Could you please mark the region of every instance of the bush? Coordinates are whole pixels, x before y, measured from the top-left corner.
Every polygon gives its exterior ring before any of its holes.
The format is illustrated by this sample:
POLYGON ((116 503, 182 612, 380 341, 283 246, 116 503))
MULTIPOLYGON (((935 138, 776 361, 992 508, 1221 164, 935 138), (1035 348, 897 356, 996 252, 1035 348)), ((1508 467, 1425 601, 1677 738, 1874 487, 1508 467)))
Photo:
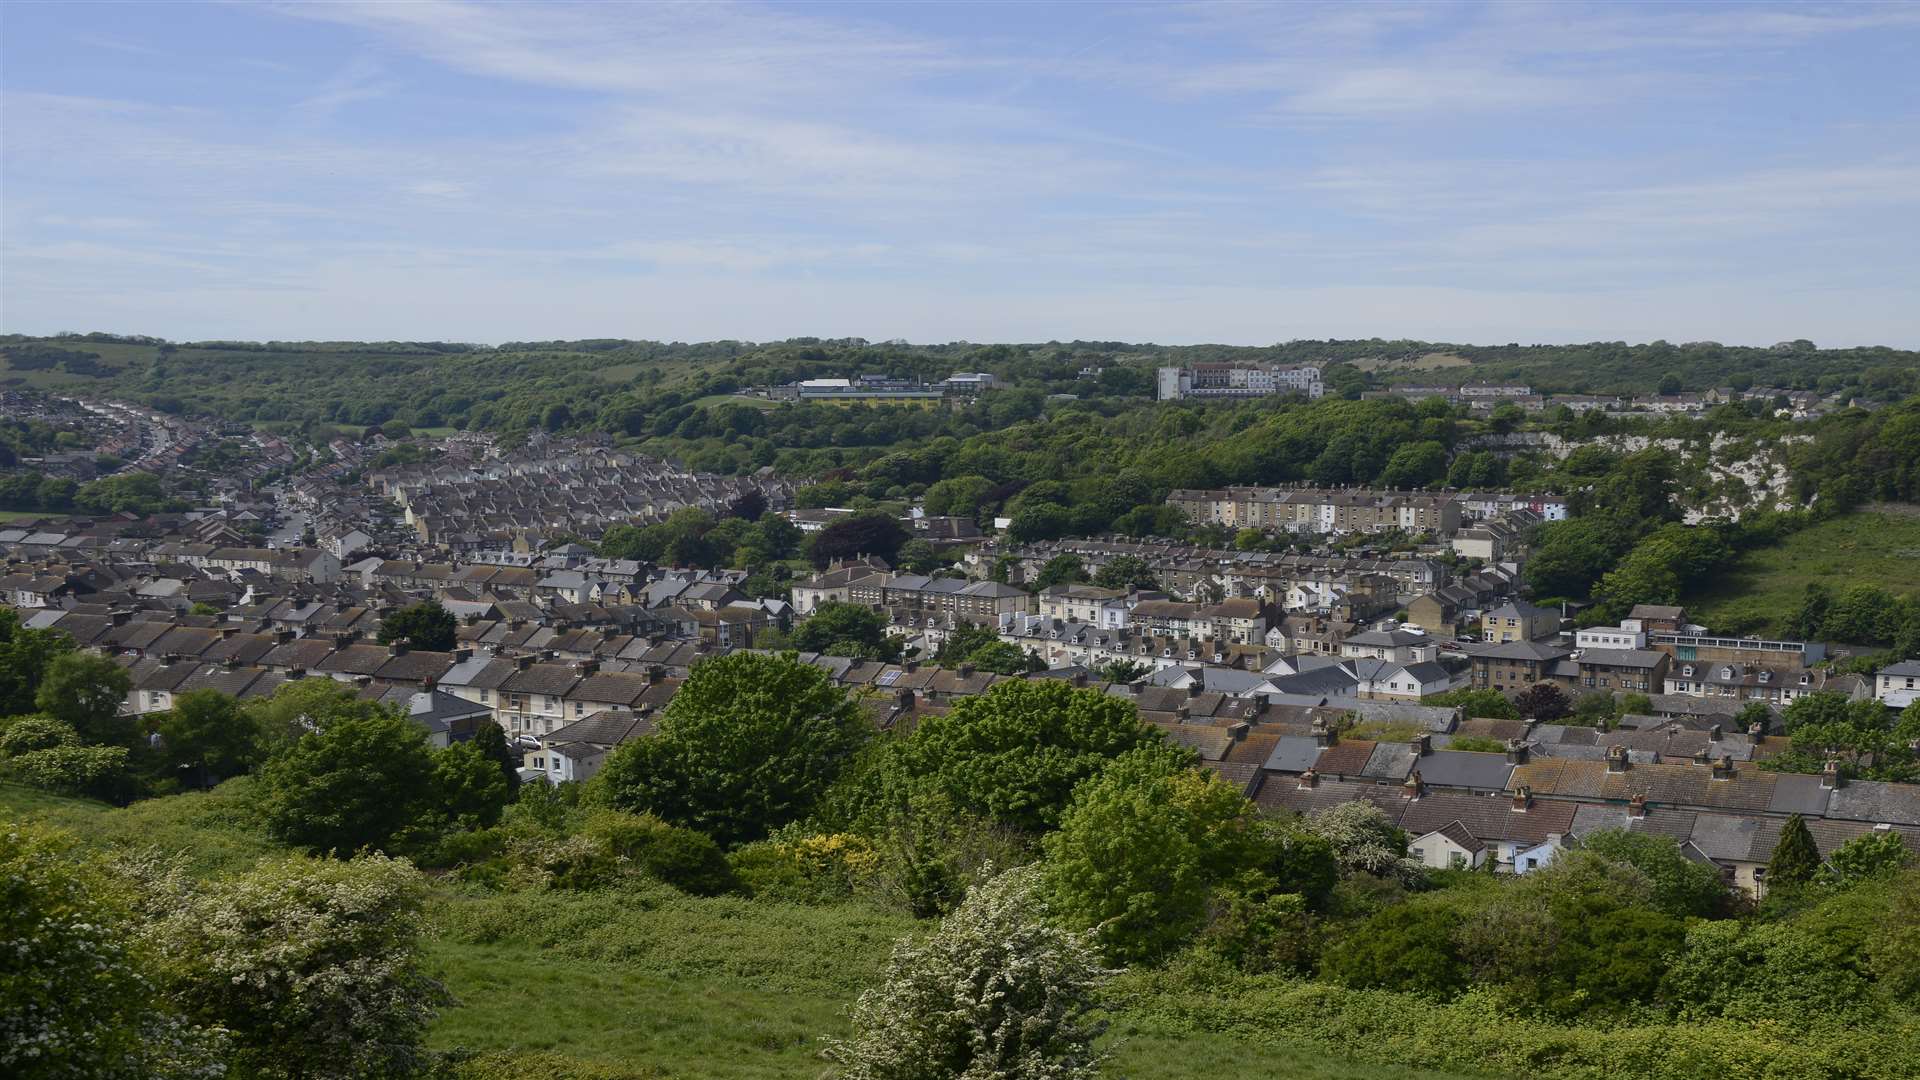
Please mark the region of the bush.
POLYGON ((604 810, 589 814, 584 826, 585 835, 606 845, 615 858, 627 861, 632 867, 692 895, 713 896, 732 891, 737 885, 725 854, 711 838, 693 830, 673 826, 653 816, 604 810))
POLYGON ((1311 974, 1319 962, 1321 932, 1303 896, 1271 891, 1271 880, 1255 874, 1249 880, 1217 889, 1209 904, 1210 918, 1198 941, 1200 947, 1232 963, 1239 970, 1251 973, 1311 974))
POLYGON ((1050 924, 1038 872, 1030 868, 1009 871, 978 889, 924 942, 908 937, 897 944, 882 984, 861 995, 853 1011, 853 1036, 830 1044, 826 1055, 841 1066, 836 1075, 846 1080, 913 1080, 948 1076, 961 1080, 1092 1080, 1104 1056, 1092 1046, 1104 1026, 1091 1018, 1094 993, 1112 974, 1100 965, 1088 936, 1069 933, 1050 924))
POLYGON ((1855 1024, 1877 1018, 1883 1011, 1856 965, 1858 954, 1841 955, 1817 937, 1793 925, 1775 924, 1747 927, 1731 920, 1697 923, 1688 929, 1684 948, 1668 962, 1659 992, 1682 1020, 1717 1018, 1746 1021, 1769 1020, 1799 1027, 1833 1017, 1855 1024))
POLYGON ((1454 940, 1466 921, 1460 911, 1435 903, 1410 903, 1383 910, 1351 930, 1327 950, 1320 969, 1325 978, 1351 988, 1408 991, 1449 998, 1466 987, 1470 971, 1454 940))
POLYGON ((27 715, 12 719, 0 732, 0 757, 11 757, 38 751, 80 745, 80 736, 70 725, 46 716, 27 715))
POLYGON ((87 746, 65 745, 28 752, 8 759, 5 764, 6 774, 25 784, 55 793, 124 804, 133 798, 135 785, 127 767, 129 751, 123 746, 87 746))
POLYGON ((1726 1080, 1732 1076, 1752 1080, 1904 1080, 1920 1069, 1920 1025, 1910 1020, 1862 1026, 1825 1026, 1816 1037, 1774 1024, 1717 1020, 1678 1024, 1638 1022, 1574 1027, 1514 1016, 1495 996, 1474 990, 1447 1004, 1418 994, 1352 989, 1273 976, 1242 976, 1219 960, 1196 958, 1162 970, 1138 969, 1118 978, 1109 995, 1136 1016, 1185 1032, 1228 1035, 1253 1042, 1284 1046, 1313 1045, 1343 1057, 1425 1069, 1487 1073, 1552 1080, 1726 1080))
POLYGON ((786 840, 764 841, 737 849, 730 858, 731 869, 742 888, 752 896, 811 904, 823 903, 846 898, 875 873, 881 858, 868 839, 854 834, 817 834, 786 840))

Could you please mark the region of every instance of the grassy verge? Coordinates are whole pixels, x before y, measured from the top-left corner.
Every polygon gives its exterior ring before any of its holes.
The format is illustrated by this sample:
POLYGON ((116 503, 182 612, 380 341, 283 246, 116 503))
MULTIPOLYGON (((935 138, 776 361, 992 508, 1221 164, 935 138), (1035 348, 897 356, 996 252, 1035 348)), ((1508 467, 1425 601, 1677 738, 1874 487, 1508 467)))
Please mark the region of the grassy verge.
POLYGON ((1920 592, 1920 514, 1865 511, 1844 515, 1793 534, 1779 545, 1747 552, 1704 587, 1683 598, 1691 618, 1719 632, 1778 636, 1785 632, 1785 624, 1800 607, 1807 584, 1818 583, 1838 590, 1854 584, 1875 584, 1896 594, 1920 592))

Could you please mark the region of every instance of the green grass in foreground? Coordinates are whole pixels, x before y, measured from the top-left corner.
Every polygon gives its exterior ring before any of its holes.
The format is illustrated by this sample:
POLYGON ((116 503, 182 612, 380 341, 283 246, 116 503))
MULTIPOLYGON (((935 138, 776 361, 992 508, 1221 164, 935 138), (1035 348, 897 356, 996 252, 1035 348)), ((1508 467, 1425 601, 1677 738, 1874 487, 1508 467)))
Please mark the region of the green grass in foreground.
MULTIPOLYGON (((815 907, 728 898, 693 899, 663 886, 607 893, 475 893, 447 882, 437 888, 425 960, 460 1002, 444 1011, 429 1036, 432 1047, 496 1054, 497 1075, 748 1080, 818 1076, 824 1039, 846 1033, 848 1006, 878 976, 896 938, 928 925, 860 903, 815 907)), ((247 806, 247 780, 208 792, 151 800, 120 809, 0 782, 0 818, 20 818, 68 829, 84 842, 109 850, 146 847, 186 851, 192 872, 209 876, 236 870, 280 849, 261 833, 247 806)), ((1113 1075, 1131 1080, 1199 1080, 1218 1077, 1289 1077, 1304 1080, 1446 1080, 1459 1074, 1350 1062, 1306 1046, 1177 1032, 1156 1020, 1122 1013, 1113 1020, 1113 1075)))
POLYGON ((1688 594, 1683 601, 1692 619, 1724 634, 1783 635, 1786 621, 1799 609, 1808 583, 1820 583, 1837 591, 1856 584, 1875 584, 1896 594, 1920 592, 1920 512, 1886 512, 1865 511, 1848 514, 1798 532, 1776 546, 1747 552, 1703 588, 1688 594))

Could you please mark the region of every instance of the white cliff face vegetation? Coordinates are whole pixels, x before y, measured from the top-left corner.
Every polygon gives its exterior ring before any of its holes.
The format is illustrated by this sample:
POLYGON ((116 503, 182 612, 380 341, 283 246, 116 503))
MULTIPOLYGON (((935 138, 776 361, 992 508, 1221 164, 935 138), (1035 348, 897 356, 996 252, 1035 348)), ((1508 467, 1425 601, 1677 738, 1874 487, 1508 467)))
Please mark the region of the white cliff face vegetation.
POLYGON ((842 1080, 1084 1080, 1098 1075, 1103 1056, 1092 1047, 1105 1025, 1093 1016, 1095 991, 1114 973, 1102 965, 1090 934, 1070 932, 1049 923, 1037 868, 1021 868, 1001 874, 977 888, 927 940, 903 939, 896 947, 882 984, 861 995, 853 1010, 854 1036, 832 1044, 826 1055, 840 1066, 835 1075, 842 1080))

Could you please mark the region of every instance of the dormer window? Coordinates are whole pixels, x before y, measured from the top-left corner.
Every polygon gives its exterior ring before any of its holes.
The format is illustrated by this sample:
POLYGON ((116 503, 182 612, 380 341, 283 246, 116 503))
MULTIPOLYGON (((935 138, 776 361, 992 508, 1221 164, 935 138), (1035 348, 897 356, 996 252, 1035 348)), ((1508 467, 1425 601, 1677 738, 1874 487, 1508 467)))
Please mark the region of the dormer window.
POLYGON ((1731 667, 1723 667, 1721 677, 1724 680, 1729 680, 1734 676, 1731 667))
POLYGON ((1684 677, 1692 677, 1694 674, 1694 666, 1689 664, 1684 666, 1682 673, 1684 677))
POLYGON ((1771 672, 1762 670, 1759 674, 1759 680, 1762 684, 1769 683, 1771 678, 1771 672))

